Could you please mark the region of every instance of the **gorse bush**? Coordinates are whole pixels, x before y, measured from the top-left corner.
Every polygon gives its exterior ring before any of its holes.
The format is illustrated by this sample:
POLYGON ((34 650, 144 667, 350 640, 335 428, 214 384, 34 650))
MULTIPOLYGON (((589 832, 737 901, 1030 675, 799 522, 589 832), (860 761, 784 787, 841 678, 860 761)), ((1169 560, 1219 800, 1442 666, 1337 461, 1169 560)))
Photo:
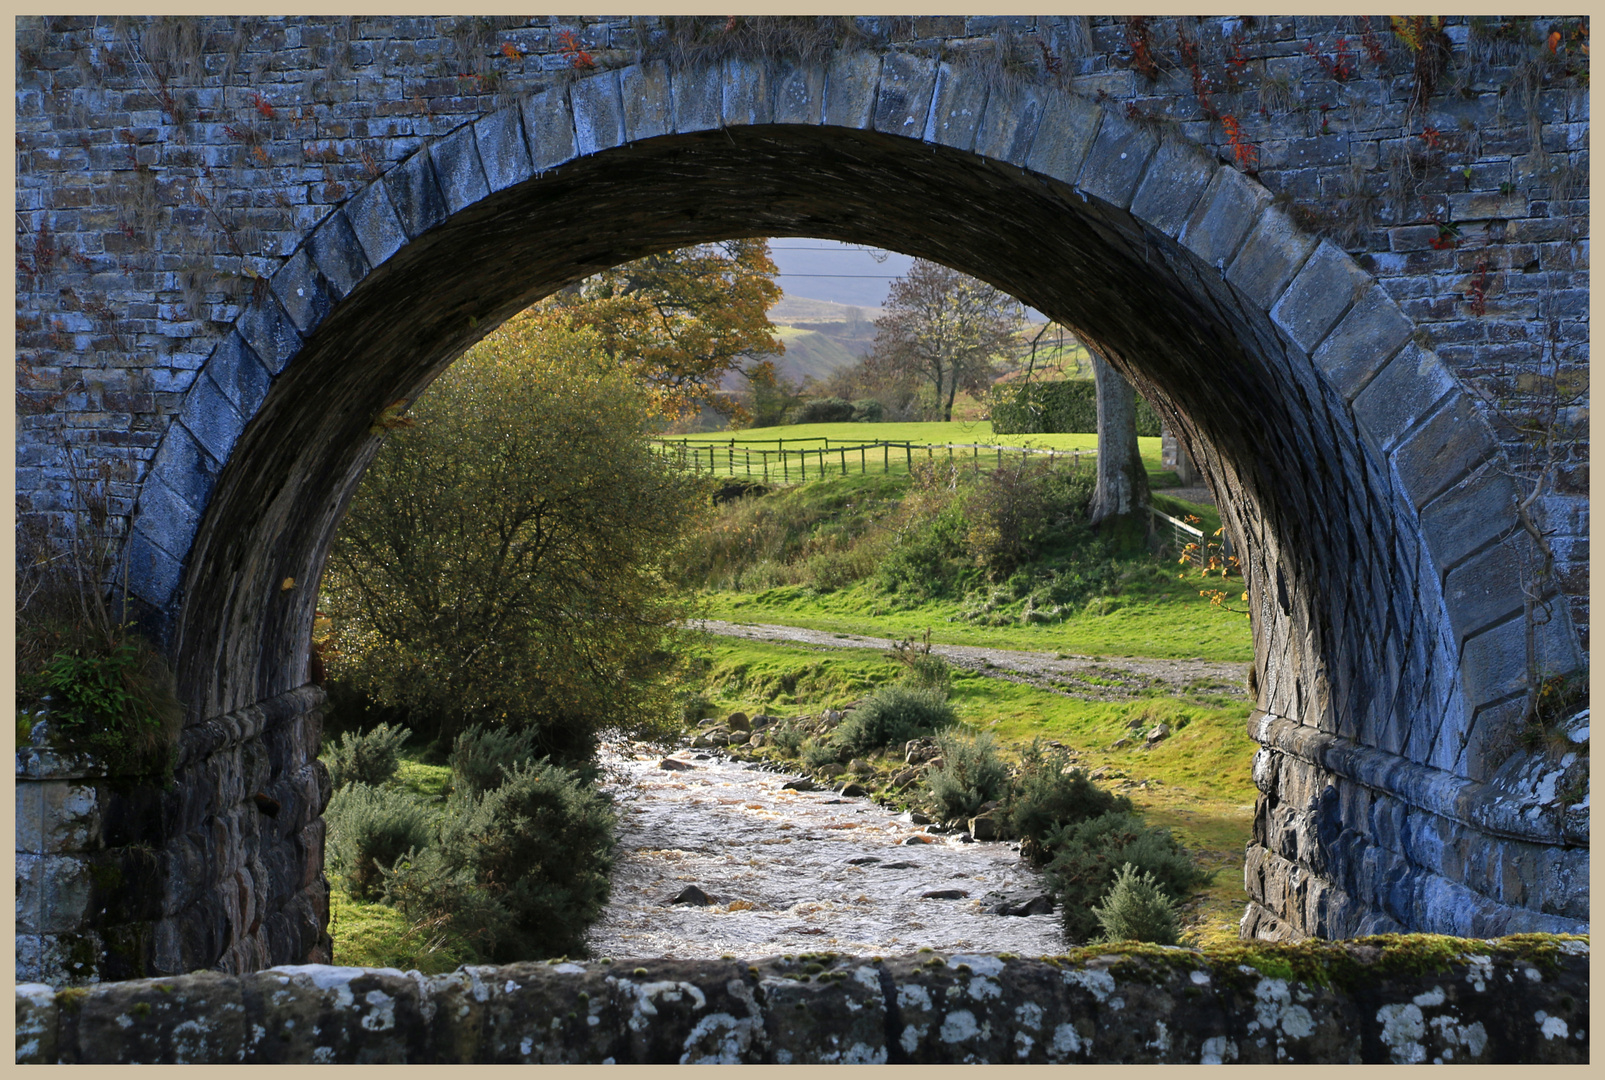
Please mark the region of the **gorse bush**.
POLYGON ((984 803, 1005 798, 1009 781, 1008 768, 996 754, 995 741, 990 733, 969 737, 952 732, 939 732, 937 737, 942 763, 941 767, 927 769, 926 784, 935 805, 937 816, 944 822, 954 822, 973 816, 984 803))
POLYGON ((1151 876, 1170 897, 1179 898, 1196 885, 1206 882, 1211 875, 1200 871, 1166 830, 1148 827, 1132 813, 1113 812, 1058 827, 1050 833, 1047 844, 1053 855, 1046 872, 1056 892, 1067 938, 1074 942, 1088 942, 1100 927, 1092 906, 1111 889, 1121 868, 1128 863, 1151 876))
POLYGON ((335 788, 354 783, 377 786, 392 778, 399 767, 398 752, 410 735, 408 728, 382 723, 366 733, 344 732, 339 743, 329 749, 325 759, 335 788))
POLYGON ((616 816, 607 799, 572 771, 542 759, 507 768, 498 788, 453 795, 433 845, 396 865, 386 880, 386 898, 414 919, 444 925, 468 937, 477 951, 492 963, 583 953, 585 930, 597 919, 609 896, 616 816))
POLYGON ((1056 829, 1113 812, 1128 813, 1133 809, 1130 800, 1096 785, 1079 769, 1067 769, 1068 758, 1064 750, 1052 750, 1035 739, 1022 753, 1019 772, 1012 782, 1007 803, 1006 821, 1009 834, 1020 839, 1022 856, 1040 865, 1050 857, 1048 838, 1056 829))
POLYGON ((384 872, 410 851, 424 848, 431 840, 430 811, 417 796, 397 788, 380 788, 355 780, 336 790, 325 812, 328 834, 329 864, 352 897, 372 900, 382 889, 384 872))
POLYGON ((958 722, 956 713, 943 694, 891 684, 878 689, 847 714, 832 734, 832 743, 841 759, 864 755, 886 746, 933 734, 958 722))
POLYGON ((517 730, 504 727, 486 729, 475 726, 457 735, 448 761, 453 777, 453 792, 462 795, 479 794, 497 787, 503 782, 505 769, 513 769, 535 758, 535 733, 527 729, 517 730))
POLYGON ((1174 900, 1166 894, 1150 873, 1138 873, 1136 866, 1129 862, 1124 864, 1100 907, 1091 910, 1102 930, 1101 939, 1108 942, 1137 941, 1165 945, 1177 945, 1179 940, 1179 920, 1174 900))

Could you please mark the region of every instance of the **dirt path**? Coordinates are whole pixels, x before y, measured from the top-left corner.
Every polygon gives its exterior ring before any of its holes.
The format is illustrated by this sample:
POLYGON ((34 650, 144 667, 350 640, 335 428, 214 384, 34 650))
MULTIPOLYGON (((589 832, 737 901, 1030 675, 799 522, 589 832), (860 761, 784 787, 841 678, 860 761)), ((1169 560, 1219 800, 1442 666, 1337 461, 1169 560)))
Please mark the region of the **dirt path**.
MULTIPOLYGON (((931 651, 951 664, 988 676, 1031 685, 1042 689, 1088 700, 1124 700, 1152 690, 1174 693, 1192 692, 1247 697, 1246 681, 1250 664, 1187 659, 1089 657, 966 646, 933 645, 931 651)), ((744 624, 704 619, 692 625, 711 634, 760 641, 796 643, 828 648, 857 648, 890 649, 895 643, 888 639, 767 624, 744 624)))

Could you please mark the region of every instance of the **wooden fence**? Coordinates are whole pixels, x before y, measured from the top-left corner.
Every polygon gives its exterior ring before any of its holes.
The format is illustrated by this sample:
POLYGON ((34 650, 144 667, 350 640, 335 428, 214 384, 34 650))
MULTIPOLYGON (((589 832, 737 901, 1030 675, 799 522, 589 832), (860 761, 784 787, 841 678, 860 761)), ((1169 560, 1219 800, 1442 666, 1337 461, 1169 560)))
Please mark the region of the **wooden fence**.
POLYGON ((654 440, 664 453, 672 455, 683 466, 711 474, 757 479, 770 484, 785 484, 852 474, 909 472, 918 460, 934 461, 944 457, 948 462, 980 468, 1001 468, 1009 457, 1044 458, 1051 464, 1078 467, 1083 458, 1094 458, 1096 451, 1079 449, 1061 450, 985 444, 920 444, 879 440, 870 442, 836 442, 824 437, 731 441, 727 443, 666 439, 654 440))

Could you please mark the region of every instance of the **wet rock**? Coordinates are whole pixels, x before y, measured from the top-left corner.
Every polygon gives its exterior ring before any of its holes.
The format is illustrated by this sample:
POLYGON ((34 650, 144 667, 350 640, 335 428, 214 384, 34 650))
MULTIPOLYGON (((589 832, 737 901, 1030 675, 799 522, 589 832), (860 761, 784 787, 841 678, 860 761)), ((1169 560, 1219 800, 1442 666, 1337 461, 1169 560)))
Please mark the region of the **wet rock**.
POLYGON ((818 786, 812 778, 806 777, 802 777, 787 782, 782 785, 782 790, 791 790, 801 792, 809 792, 818 790, 818 786))
POLYGON ((902 862, 889 863, 880 868, 887 870, 898 870, 917 869, 919 864, 913 862, 901 861, 902 862))
POLYGON ((669 905, 684 905, 707 906, 713 903, 710 897, 694 884, 685 887, 669 901, 669 905))
POLYGON ((921 899, 936 899, 941 900, 964 899, 969 895, 967 891, 960 889, 939 889, 925 892, 921 894, 921 899))
POLYGON ((1028 916, 1051 913, 1054 909, 1054 900, 1050 895, 1039 894, 1034 896, 1026 897, 1017 896, 1001 898, 986 909, 989 913, 1004 916, 1028 916))
POLYGON ((979 814, 968 820, 968 835, 973 839, 979 841, 989 841, 1001 838, 1002 832, 999 816, 995 810, 979 814))
POLYGON ((933 819, 926 814, 917 810, 911 810, 908 815, 910 822, 916 825, 929 825, 933 823, 933 819))
POLYGON ((715 728, 699 734, 693 738, 690 745, 694 748, 700 748, 721 747, 727 745, 731 734, 723 728, 715 728))
POLYGON ((750 730, 750 724, 748 716, 745 713, 737 711, 730 714, 726 717, 725 724, 730 730, 750 730))
POLYGON ((852 782, 843 786, 840 790, 839 794, 848 798, 867 798, 870 794, 869 790, 861 784, 856 782, 852 782))
POLYGON ((669 757, 659 761, 658 768, 667 771, 681 771, 692 770, 697 767, 689 762, 669 757))
POLYGON ((880 863, 882 859, 872 856, 863 856, 847 860, 849 865, 867 865, 880 863))
POLYGON ((910 846, 935 843, 935 838, 926 834, 914 834, 901 841, 901 845, 906 846, 910 846))

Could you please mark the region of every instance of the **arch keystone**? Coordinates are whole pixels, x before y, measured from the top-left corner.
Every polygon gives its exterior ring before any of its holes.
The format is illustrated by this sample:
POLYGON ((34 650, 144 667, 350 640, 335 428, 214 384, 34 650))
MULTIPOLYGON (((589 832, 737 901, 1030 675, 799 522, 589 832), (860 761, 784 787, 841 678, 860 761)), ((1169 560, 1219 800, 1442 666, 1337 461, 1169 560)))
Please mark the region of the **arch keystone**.
POLYGON ((873 112, 881 66, 880 54, 865 50, 856 52, 834 54, 828 64, 826 75, 823 120, 826 125, 864 129, 869 128, 873 112))
POLYGON ((617 72, 609 71, 582 79, 572 84, 569 93, 575 136, 575 150, 580 156, 591 154, 622 144, 625 140, 624 129, 624 111, 617 72))
POLYGON ((937 73, 936 62, 930 59, 894 51, 884 56, 872 122, 874 129, 885 133, 920 138, 926 130, 937 73))
POLYGON ((661 136, 670 132, 672 123, 671 81, 667 62, 653 61, 621 69, 619 76, 625 136, 627 141, 632 142, 661 136))
POLYGON ((931 103, 927 116, 927 124, 922 136, 924 140, 968 152, 974 144, 976 133, 982 120, 988 95, 988 86, 985 80, 967 76, 955 70, 951 63, 943 62, 936 67, 931 103))
POLYGON ((785 66, 775 80, 774 119, 776 123, 817 125, 823 123, 823 111, 825 76, 823 68, 814 64, 802 65, 792 64, 785 66))
POLYGON ((520 105, 534 170, 538 175, 576 157, 576 139, 573 117, 567 95, 561 87, 554 87, 529 96, 520 105))
POLYGON ((769 70, 766 65, 731 57, 724 62, 720 110, 721 121, 724 126, 767 124, 772 122, 774 113, 772 101, 769 70))

